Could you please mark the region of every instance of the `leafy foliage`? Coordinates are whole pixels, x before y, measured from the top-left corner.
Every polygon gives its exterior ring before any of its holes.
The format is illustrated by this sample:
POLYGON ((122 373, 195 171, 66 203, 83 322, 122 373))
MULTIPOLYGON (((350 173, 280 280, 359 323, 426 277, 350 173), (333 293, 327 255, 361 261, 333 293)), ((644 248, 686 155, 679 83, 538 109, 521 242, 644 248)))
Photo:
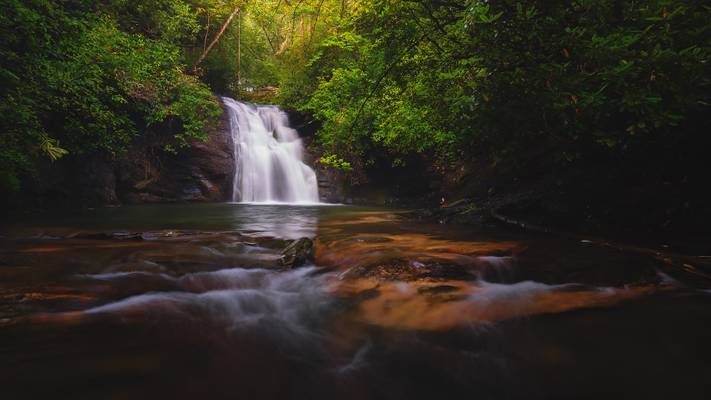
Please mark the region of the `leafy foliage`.
MULTIPOLYGON (((180 1, 160 2, 164 7, 144 7, 153 11, 152 17, 140 13, 135 21, 120 13, 101 12, 93 2, 19 1, 4 2, 0 20, 0 94, 0 110, 6 117, 0 123, 0 168, 3 172, 5 187, 18 188, 18 174, 30 171, 37 160, 44 158, 56 160, 68 154, 80 154, 99 151, 114 153, 122 152, 138 135, 164 135, 170 146, 186 146, 188 138, 206 139, 206 127, 215 121, 221 110, 207 86, 186 72, 186 59, 182 49, 176 42, 197 31, 197 22, 186 16, 189 5, 180 1), (131 28, 122 31, 121 24, 131 28)), ((114 2, 113 12, 124 7, 136 2, 114 2)))
POLYGON ((322 164, 333 167, 339 170, 348 172, 352 170, 350 163, 332 154, 326 155, 320 158, 319 161, 322 164))
POLYGON ((552 164, 565 165, 602 158, 623 158, 645 151, 673 152, 681 159, 692 138, 708 127, 711 86, 711 10, 706 4, 676 0, 658 0, 643 2, 619 0, 590 0, 571 2, 527 1, 405 1, 370 0, 358 2, 359 6, 315 47, 305 68, 287 77, 281 86, 283 101, 312 114, 324 124, 318 138, 325 151, 355 162, 381 149, 394 161, 413 154, 429 154, 445 165, 459 160, 488 159, 494 164, 522 169, 545 153, 552 164))

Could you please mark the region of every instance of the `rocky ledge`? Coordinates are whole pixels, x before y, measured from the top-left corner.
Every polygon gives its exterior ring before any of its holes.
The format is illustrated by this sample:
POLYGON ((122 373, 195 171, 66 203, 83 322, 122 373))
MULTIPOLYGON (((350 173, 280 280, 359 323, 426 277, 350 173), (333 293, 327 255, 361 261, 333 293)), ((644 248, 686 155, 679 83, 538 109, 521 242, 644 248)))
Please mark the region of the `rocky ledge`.
POLYGON ((76 208, 141 203, 201 201, 223 201, 231 197, 234 166, 233 145, 230 135, 228 115, 225 111, 215 127, 209 132, 207 141, 192 140, 189 147, 180 150, 175 154, 166 153, 158 140, 139 140, 125 153, 119 155, 97 154, 90 156, 68 156, 57 162, 42 166, 38 174, 44 179, 29 178, 18 203, 24 208, 31 207, 41 209, 60 207, 76 208))

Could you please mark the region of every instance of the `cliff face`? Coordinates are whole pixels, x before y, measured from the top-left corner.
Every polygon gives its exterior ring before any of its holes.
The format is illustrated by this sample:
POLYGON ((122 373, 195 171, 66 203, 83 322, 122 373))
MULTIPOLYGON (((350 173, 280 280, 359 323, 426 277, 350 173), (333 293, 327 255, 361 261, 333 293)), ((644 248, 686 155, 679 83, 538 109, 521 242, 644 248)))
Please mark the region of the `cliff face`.
POLYGON ((233 146, 229 128, 229 120, 225 111, 216 127, 211 131, 207 142, 192 141, 190 147, 179 150, 177 154, 170 154, 162 151, 157 143, 137 143, 125 153, 117 156, 98 154, 87 156, 68 156, 55 163, 43 166, 36 175, 25 179, 25 186, 17 202, 19 207, 51 208, 56 207, 87 207, 155 202, 224 201, 231 197, 234 166, 233 146))
POLYGON ((334 170, 331 168, 317 162, 311 163, 317 175, 319 194, 319 198, 321 202, 332 203, 345 203, 349 200, 346 195, 346 180, 344 174, 334 170))
POLYGON ((234 166, 233 145, 229 129, 229 122, 226 111, 222 116, 217 127, 210 133, 208 142, 192 141, 191 147, 180 150, 178 154, 169 154, 161 153, 157 156, 153 155, 151 149, 140 149, 129 156, 118 160, 115 170, 117 199, 122 203, 170 202, 177 201, 223 201, 231 197, 234 166))

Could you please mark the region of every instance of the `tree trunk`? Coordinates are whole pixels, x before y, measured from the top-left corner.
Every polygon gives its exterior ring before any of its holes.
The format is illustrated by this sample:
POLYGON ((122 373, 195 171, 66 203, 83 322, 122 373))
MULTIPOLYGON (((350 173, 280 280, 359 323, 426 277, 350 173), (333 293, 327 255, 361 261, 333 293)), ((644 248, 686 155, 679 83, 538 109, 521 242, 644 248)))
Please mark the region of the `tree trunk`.
POLYGON ((224 33, 232 20, 237 13, 239 13, 239 7, 235 7, 234 11, 230 14, 218 33, 209 45, 203 52, 195 64, 196 68, 207 56, 216 43, 217 43, 224 33))
POLYGON ((242 27, 241 29, 242 20, 241 11, 238 17, 238 36, 237 59, 237 86, 238 94, 241 89, 241 35, 242 27))
POLYGON ((209 35, 210 19, 209 9, 207 12, 207 21, 205 33, 203 43, 203 52, 206 50, 207 46, 207 39, 209 35))

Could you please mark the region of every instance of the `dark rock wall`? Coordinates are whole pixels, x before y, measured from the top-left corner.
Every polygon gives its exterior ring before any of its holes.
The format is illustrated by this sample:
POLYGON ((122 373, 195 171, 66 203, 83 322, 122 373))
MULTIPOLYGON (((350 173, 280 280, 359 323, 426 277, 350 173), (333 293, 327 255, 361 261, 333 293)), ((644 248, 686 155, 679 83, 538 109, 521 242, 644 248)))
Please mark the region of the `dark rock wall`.
POLYGON ((314 163, 313 167, 316 173, 318 182, 319 196, 321 202, 332 203, 344 203, 347 201, 346 190, 346 180, 344 174, 322 164, 318 163, 314 163))
POLYGON ((182 149, 176 154, 168 154, 148 148, 140 148, 128 157, 120 159, 115 170, 116 178, 117 196, 122 203, 171 202, 196 201, 224 201, 231 197, 234 166, 233 145, 230 135, 228 115, 224 112, 218 125, 210 134, 207 142, 193 141, 190 148, 182 149))
POLYGON ((177 154, 170 154, 163 151, 160 143, 138 142, 124 154, 119 155, 97 154, 89 156, 68 156, 54 163, 47 163, 40 167, 37 175, 26 177, 22 192, 14 202, 16 207, 46 209, 58 207, 89 207, 154 202, 223 201, 231 198, 234 165, 233 146, 230 132, 228 115, 224 111, 218 124, 209 134, 209 140, 205 142, 194 140, 188 148, 180 149, 177 154))

